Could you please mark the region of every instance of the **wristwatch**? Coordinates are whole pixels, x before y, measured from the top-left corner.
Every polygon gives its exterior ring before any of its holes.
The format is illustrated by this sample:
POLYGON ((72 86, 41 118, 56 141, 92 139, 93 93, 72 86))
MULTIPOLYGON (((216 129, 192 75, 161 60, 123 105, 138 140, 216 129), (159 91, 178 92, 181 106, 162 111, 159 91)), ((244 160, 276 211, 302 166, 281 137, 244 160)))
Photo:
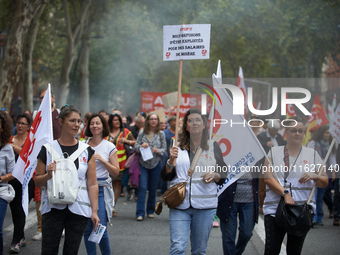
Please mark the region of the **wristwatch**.
POLYGON ((283 196, 290 193, 289 192, 288 190, 284 190, 283 192, 283 196))

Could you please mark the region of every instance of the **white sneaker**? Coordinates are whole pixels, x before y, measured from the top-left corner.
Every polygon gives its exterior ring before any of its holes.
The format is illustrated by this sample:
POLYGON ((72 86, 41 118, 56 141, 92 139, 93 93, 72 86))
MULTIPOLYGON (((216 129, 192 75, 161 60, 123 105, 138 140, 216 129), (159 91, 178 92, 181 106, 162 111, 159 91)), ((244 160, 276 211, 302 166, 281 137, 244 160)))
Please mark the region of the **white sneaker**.
POLYGON ((42 239, 42 232, 37 232, 32 238, 32 240, 37 241, 43 240, 42 239))

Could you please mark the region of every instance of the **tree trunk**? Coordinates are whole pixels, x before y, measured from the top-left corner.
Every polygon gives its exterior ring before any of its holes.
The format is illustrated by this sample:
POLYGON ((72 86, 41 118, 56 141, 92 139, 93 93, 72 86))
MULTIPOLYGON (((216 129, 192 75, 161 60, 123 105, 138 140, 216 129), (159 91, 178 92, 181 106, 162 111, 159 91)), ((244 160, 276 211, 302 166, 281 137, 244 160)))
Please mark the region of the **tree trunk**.
POLYGON ((23 62, 21 82, 22 107, 22 110, 28 110, 33 113, 33 96, 32 73, 32 59, 33 51, 39 26, 39 20, 42 13, 46 5, 46 1, 42 1, 36 13, 29 26, 25 40, 23 51, 23 62))
POLYGON ((90 39, 91 31, 90 26, 87 31, 84 33, 82 41, 82 49, 80 59, 79 74, 80 72, 80 100, 81 98, 80 109, 81 113, 84 114, 89 111, 90 107, 89 92, 89 67, 90 43, 90 39))
MULTIPOLYGON (((75 49, 79 42, 82 35, 83 30, 85 21, 89 11, 92 0, 87 0, 82 4, 80 9, 79 14, 75 13, 77 9, 73 8, 72 11, 75 18, 74 25, 72 27, 70 12, 68 6, 67 0, 63 0, 63 5, 64 7, 67 30, 66 36, 68 41, 62 66, 58 85, 55 89, 56 98, 57 106, 61 107, 66 104, 69 93, 70 88, 69 79, 69 75, 75 55, 75 49)), ((74 4, 74 1, 71 2, 74 4)))
POLYGON ((17 83, 19 79, 22 62, 22 36, 25 29, 25 24, 23 21, 27 14, 27 0, 20 0, 13 4, 13 11, 12 20, 9 27, 6 35, 3 56, 1 63, 0 74, 0 85, 1 91, 0 106, 1 108, 5 107, 9 112, 10 110, 13 92, 13 89, 17 83))
POLYGON ((13 89, 19 81, 22 71, 23 58, 22 53, 24 40, 28 30, 29 25, 31 21, 41 4, 45 2, 45 0, 38 0, 34 1, 30 0, 17 0, 12 2, 12 19, 9 23, 9 26, 5 40, 4 53, 0 66, 0 86, 1 90, 0 107, 5 107, 9 112, 10 110, 13 92, 13 89))

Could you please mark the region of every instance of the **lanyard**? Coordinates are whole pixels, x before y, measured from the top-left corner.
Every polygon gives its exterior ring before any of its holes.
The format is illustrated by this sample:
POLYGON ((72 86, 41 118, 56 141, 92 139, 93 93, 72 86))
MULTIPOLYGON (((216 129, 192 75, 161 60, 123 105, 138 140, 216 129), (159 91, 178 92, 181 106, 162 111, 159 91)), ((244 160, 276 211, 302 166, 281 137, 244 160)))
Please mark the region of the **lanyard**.
MULTIPOLYGON (((289 159, 289 155, 287 146, 285 146, 284 149, 284 161, 285 165, 284 172, 284 187, 286 187, 287 179, 291 169, 290 170, 289 159)), ((299 158, 302 148, 302 145, 299 152, 299 153, 297 157, 292 165, 295 165, 297 161, 298 157, 299 158)))

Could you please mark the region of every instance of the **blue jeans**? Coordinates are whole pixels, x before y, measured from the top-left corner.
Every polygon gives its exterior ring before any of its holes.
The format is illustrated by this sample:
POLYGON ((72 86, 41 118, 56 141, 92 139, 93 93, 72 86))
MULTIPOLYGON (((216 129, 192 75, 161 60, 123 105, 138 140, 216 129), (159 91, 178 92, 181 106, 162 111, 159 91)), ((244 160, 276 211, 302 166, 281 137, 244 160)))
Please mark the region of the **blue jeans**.
POLYGON ((336 178, 334 182, 334 190, 333 207, 334 219, 340 219, 340 179, 338 178, 336 178))
POLYGON ((254 203, 237 203, 233 202, 229 218, 226 222, 222 221, 220 222, 220 226, 222 234, 222 241, 224 254, 242 254, 248 242, 252 236, 252 232, 255 225, 255 220, 254 216, 255 212, 254 203), (236 234, 237 230, 237 215, 239 215, 239 234, 237 244, 235 245, 236 234))
POLYGON ((187 246, 187 242, 189 237, 189 231, 190 229, 191 255, 200 254, 206 254, 208 239, 212 228, 213 220, 215 215, 216 209, 199 209, 189 208, 185 210, 170 209, 169 220, 170 230, 171 244, 170 251, 170 255, 175 254, 185 254, 187 246))
POLYGON ((4 200, 0 198, 0 255, 4 254, 3 253, 3 225, 6 214, 7 208, 8 203, 4 200))
POLYGON ((149 191, 146 212, 147 210, 147 214, 153 214, 155 209, 157 185, 161 174, 161 162, 159 162, 159 163, 155 168, 151 169, 147 169, 140 165, 140 171, 141 173, 139 179, 139 186, 137 206, 136 213, 136 217, 142 216, 144 219, 145 213, 145 203, 147 190, 149 191))
MULTIPOLYGON (((101 224, 107 226, 108 219, 107 214, 105 208, 104 194, 103 187, 99 187, 98 200, 98 215, 101 224)), ((84 242, 86 247, 87 253, 87 254, 92 255, 93 255, 97 254, 96 249, 96 243, 89 241, 88 240, 89 237, 93 229, 93 224, 91 218, 88 222, 88 224, 84 234, 84 242)), ((109 255, 111 254, 111 250, 108 232, 107 229, 106 229, 99 244, 100 249, 102 254, 105 255, 109 255)))
POLYGON ((325 194, 326 190, 326 188, 322 188, 316 187, 316 210, 313 221, 317 222, 321 222, 323 217, 323 209, 322 211, 323 205, 323 198, 325 194))

